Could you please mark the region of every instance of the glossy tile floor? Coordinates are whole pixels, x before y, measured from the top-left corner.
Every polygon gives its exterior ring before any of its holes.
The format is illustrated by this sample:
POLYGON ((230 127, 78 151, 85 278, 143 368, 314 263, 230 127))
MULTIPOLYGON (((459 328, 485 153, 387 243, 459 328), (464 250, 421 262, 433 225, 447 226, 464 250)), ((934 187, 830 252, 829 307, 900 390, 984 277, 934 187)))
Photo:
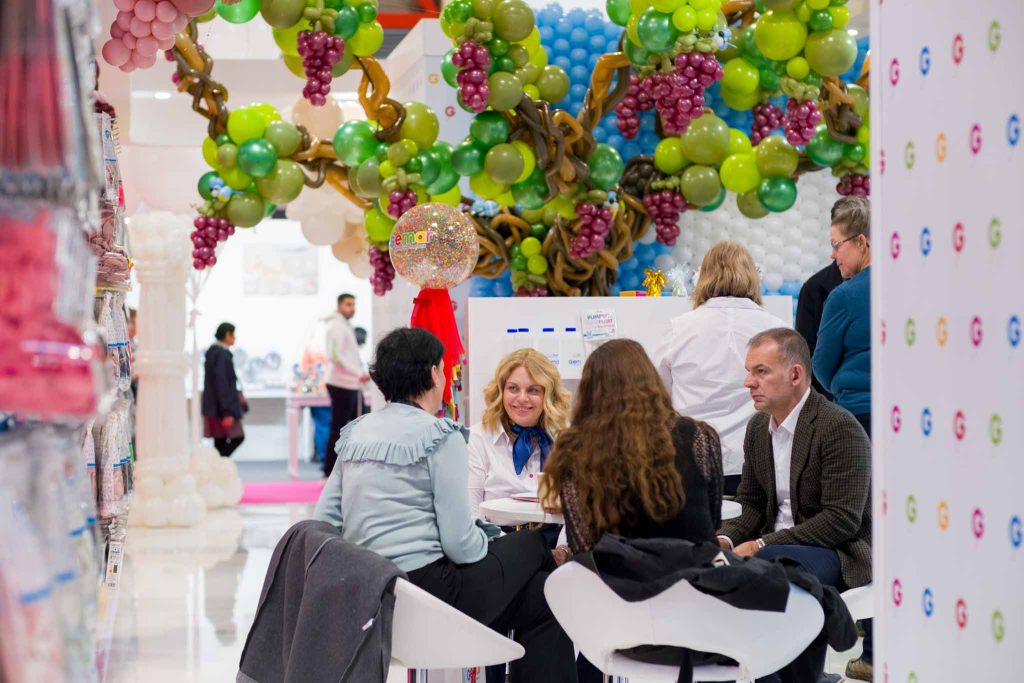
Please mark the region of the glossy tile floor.
MULTIPOLYGON (((274 547, 288 526, 311 516, 312 505, 259 505, 212 512, 198 528, 153 530, 133 527, 129 530, 122 576, 113 623, 107 625, 108 648, 102 679, 107 683, 229 683, 235 680, 240 654, 255 613, 261 589, 274 547)), ((405 682, 406 671, 393 671, 388 683, 405 682)))
MULTIPOLYGON (((273 549, 287 527, 312 515, 312 505, 256 505, 212 512, 197 528, 153 530, 133 527, 129 530, 120 587, 108 606, 115 607, 113 619, 101 626, 101 651, 106 644, 106 657, 100 659, 104 683, 233 683, 244 641, 253 620, 263 582, 273 549)), ((828 670, 842 673, 851 654, 830 653, 828 670)), ((404 683, 407 677, 405 670, 392 670, 388 683, 404 683)), ((444 680, 459 680, 457 676, 440 676, 444 680)))

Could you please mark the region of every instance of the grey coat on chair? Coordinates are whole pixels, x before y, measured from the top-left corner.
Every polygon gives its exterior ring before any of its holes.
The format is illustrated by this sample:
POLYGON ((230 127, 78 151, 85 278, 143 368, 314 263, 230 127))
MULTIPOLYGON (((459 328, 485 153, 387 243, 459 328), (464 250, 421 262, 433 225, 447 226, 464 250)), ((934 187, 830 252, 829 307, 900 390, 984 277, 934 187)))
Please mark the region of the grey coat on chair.
POLYGON ((749 421, 744 444, 745 460, 736 500, 742 507, 742 516, 724 522, 719 533, 728 537, 737 545, 761 537, 767 545, 804 545, 836 549, 840 560, 843 579, 848 587, 853 588, 872 582, 871 538, 872 528, 870 488, 871 480, 871 443, 856 418, 844 409, 828 401, 812 389, 798 419, 793 440, 790 477, 790 492, 794 524, 792 528, 774 531, 779 505, 776 490, 773 450, 767 413, 758 413, 749 421))
POLYGON ((288 530, 275 549, 263 587, 255 619, 243 650, 236 683, 384 683, 387 679, 391 656, 391 626, 395 601, 394 588, 396 578, 405 576, 395 564, 370 551, 345 541, 333 526, 325 522, 309 520, 298 523, 288 530))

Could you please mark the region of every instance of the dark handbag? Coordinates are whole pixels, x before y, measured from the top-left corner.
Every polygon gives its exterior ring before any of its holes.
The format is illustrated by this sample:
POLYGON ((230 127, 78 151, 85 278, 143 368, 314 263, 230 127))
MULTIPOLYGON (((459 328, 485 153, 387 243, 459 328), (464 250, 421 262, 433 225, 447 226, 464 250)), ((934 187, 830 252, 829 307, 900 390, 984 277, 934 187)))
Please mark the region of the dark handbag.
POLYGON ((242 414, 244 415, 248 413, 250 409, 249 404, 242 391, 238 389, 238 397, 241 409, 242 414))

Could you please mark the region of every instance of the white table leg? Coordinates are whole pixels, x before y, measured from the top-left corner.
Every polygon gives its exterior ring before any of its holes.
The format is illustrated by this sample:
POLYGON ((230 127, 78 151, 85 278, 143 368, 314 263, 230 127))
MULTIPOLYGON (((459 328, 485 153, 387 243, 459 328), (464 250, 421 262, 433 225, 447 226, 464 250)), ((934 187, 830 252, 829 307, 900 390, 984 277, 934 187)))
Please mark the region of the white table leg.
POLYGON ((289 445, 289 460, 288 471, 291 479, 298 479, 298 435, 300 414, 302 409, 296 406, 288 405, 286 409, 287 414, 289 445))

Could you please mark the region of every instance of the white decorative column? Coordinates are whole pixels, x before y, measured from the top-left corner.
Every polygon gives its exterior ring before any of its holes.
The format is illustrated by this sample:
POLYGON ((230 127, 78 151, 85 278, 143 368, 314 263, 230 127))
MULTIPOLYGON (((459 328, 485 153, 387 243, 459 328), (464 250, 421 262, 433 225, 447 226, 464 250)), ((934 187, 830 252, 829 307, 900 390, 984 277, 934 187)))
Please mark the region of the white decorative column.
POLYGON ((136 496, 131 522, 152 527, 193 525, 205 519, 207 508, 237 504, 243 491, 233 462, 221 460, 212 448, 190 444, 184 378, 189 366, 184 352, 186 327, 186 284, 192 269, 191 218, 163 212, 139 214, 130 223, 131 246, 140 285, 140 299, 137 325, 139 346, 136 362, 139 384, 136 418, 136 449, 137 457, 136 496))

